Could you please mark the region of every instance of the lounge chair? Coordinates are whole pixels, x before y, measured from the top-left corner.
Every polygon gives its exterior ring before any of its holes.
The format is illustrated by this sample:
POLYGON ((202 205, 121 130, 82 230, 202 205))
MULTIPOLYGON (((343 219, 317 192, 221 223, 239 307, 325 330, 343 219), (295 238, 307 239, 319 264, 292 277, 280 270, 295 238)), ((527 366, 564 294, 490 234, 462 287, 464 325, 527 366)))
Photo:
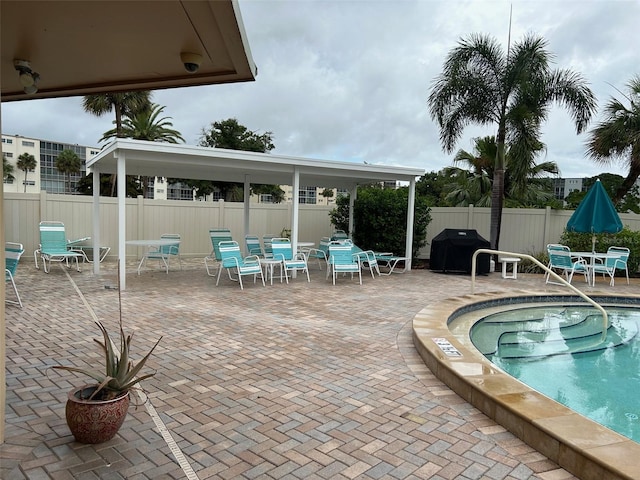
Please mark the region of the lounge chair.
POLYGON ((219 269, 219 264, 221 257, 218 247, 220 242, 225 241, 233 241, 229 228, 213 228, 209 229, 209 233, 212 245, 212 250, 210 254, 204 258, 205 266, 208 276, 217 276, 217 273, 211 273, 211 269, 215 264, 219 269))
POLYGON ((15 301, 6 299, 6 292, 5 295, 5 301, 12 304, 19 305, 21 309, 23 305, 14 280, 16 273, 19 261, 24 251, 23 244, 12 242, 5 242, 5 279, 6 283, 11 283, 13 289, 17 300, 15 301))
POLYGON ((289 282, 288 272, 298 272, 298 271, 306 273, 308 283, 310 280, 306 256, 305 256, 304 252, 293 253, 292 245, 290 239, 286 238, 272 238, 272 244, 273 258, 276 260, 281 260, 285 274, 286 282, 289 282))
POLYGON ((230 280, 234 280, 231 275, 231 271, 235 271, 238 276, 238 280, 242 290, 243 290, 242 276, 247 275, 253 275, 255 284, 257 275, 261 278, 263 286, 265 286, 264 278, 261 265, 258 256, 252 255, 243 258, 238 243, 234 241, 220 241, 217 247, 220 255, 220 266, 216 283, 216 287, 219 283, 220 277, 223 269, 227 269, 230 280))
POLYGON ((167 274, 169 273, 169 268, 170 258, 175 255, 178 259, 181 270, 182 268, 180 250, 180 244, 181 236, 178 234, 162 234, 159 239, 169 241, 174 240, 177 242, 159 246, 151 249, 144 254, 139 263, 137 271, 138 275, 140 274, 141 267, 145 264, 147 259, 158 260, 164 267, 167 274))
POLYGON ((329 251, 327 277, 331 274, 333 286, 335 284, 337 275, 340 273, 351 273, 352 280, 354 273, 357 273, 359 278, 359 284, 362 285, 361 267, 360 257, 352 252, 352 244, 338 241, 331 241, 328 247, 329 251))
POLYGON ((379 267, 387 268, 388 272, 380 271, 380 275, 390 275, 395 272, 398 263, 404 263, 404 267, 400 273, 406 272, 407 267, 407 257, 393 255, 392 253, 383 253, 375 253, 375 257, 378 263, 379 267))
POLYGON ((43 221, 39 223, 40 237, 40 247, 34 253, 34 257, 36 268, 38 268, 37 255, 42 259, 44 272, 48 274, 52 262, 66 262, 69 269, 69 260, 76 262, 76 270, 80 273, 79 260, 84 256, 80 253, 75 251, 69 250, 64 223, 57 221, 43 221), (47 262, 49 262, 49 270, 47 267, 47 262))

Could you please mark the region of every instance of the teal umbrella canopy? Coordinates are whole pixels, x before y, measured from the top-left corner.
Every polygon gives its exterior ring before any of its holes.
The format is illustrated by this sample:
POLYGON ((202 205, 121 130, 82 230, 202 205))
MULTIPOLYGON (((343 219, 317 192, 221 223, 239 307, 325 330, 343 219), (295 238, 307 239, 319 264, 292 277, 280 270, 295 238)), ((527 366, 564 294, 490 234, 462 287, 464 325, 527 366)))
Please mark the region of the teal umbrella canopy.
POLYGON ((619 232, 623 229, 623 225, 615 208, 606 191, 598 179, 588 192, 575 211, 569 220, 566 227, 568 231, 587 233, 615 233, 619 232))

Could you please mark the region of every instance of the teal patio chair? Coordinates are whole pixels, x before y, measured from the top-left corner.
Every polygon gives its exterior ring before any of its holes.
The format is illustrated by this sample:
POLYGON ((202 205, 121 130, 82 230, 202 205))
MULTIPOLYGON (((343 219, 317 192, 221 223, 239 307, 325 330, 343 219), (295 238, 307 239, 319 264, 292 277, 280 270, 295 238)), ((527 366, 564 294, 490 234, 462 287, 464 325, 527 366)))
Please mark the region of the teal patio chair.
POLYGON ((289 283, 288 272, 298 272, 298 271, 306 273, 308 283, 310 280, 306 256, 303 252, 293 253, 292 245, 290 239, 286 238, 272 238, 272 245, 273 259, 282 261, 286 282, 289 283))
MULTIPOLYGON (((575 259, 572 255, 568 247, 553 245, 549 245, 547 249, 549 260, 548 268, 555 271, 564 276, 567 282, 570 284, 575 273, 582 273, 585 277, 585 281, 588 281, 588 265, 584 259, 575 259)), ((551 281, 549 272, 547 272, 545 276, 545 283, 558 284, 560 283, 551 281)))
POLYGON ((209 229, 209 234, 212 245, 212 250, 210 254, 204 258, 205 266, 208 276, 216 276, 219 272, 212 273, 211 270, 216 265, 219 270, 221 255, 218 247, 220 242, 225 241, 231 241, 233 240, 230 229, 222 227, 223 228, 213 228, 209 229))
POLYGON ((254 235, 245 235, 245 243, 247 250, 247 255, 255 255, 261 258, 266 258, 264 253, 258 236, 254 235))
POLYGON ((180 252, 180 244, 181 238, 180 234, 162 234, 160 237, 161 240, 175 240, 175 243, 170 243, 166 245, 162 245, 156 248, 152 248, 143 255, 138 266, 137 272, 139 276, 140 274, 141 267, 146 264, 146 259, 157 260, 163 267, 168 275, 170 259, 173 255, 178 258, 180 268, 182 271, 182 266, 180 252))
POLYGON ((375 278, 374 271, 380 276, 382 272, 380 272, 376 255, 373 250, 364 250, 359 247, 349 240, 345 240, 344 242, 352 245, 352 253, 358 256, 360 260, 361 267, 369 270, 371 274, 372 278, 375 278))
POLYGON ((67 239, 64 223, 57 221, 43 221, 39 223, 40 239, 40 247, 34 253, 34 257, 36 268, 38 268, 37 256, 41 256, 44 272, 49 274, 51 262, 66 262, 67 267, 70 268, 69 260, 76 262, 76 270, 80 273, 79 263, 79 259, 84 258, 82 254, 78 252, 70 250, 67 239), (49 262, 49 268, 47 268, 47 262, 49 262))
POLYGON ((352 280, 354 273, 357 273, 359 278, 359 284, 362 285, 361 269, 362 269, 360 258, 358 255, 353 253, 351 244, 347 242, 331 241, 328 247, 329 252, 327 274, 327 278, 331 273, 333 286, 335 284, 337 275, 340 273, 351 273, 352 280))
POLYGON ((607 274, 610 278, 610 285, 614 287, 614 281, 616 270, 624 270, 626 276, 627 284, 629 284, 628 268, 627 263, 630 252, 628 248, 624 247, 610 246, 607 251, 607 256, 602 262, 596 263, 590 267, 592 271, 594 285, 595 283, 595 275, 598 273, 602 273, 605 278, 607 274))
POLYGON ((273 238, 277 238, 278 236, 274 234, 267 234, 263 235, 263 249, 265 257, 265 258, 270 259, 268 258, 273 258, 272 245, 272 240, 273 238))
POLYGON ((5 302, 17 305, 19 305, 22 309, 23 305, 15 283, 15 277, 19 261, 24 251, 23 244, 12 242, 5 242, 5 282, 10 283, 15 293, 17 301, 6 299, 6 291, 5 294, 5 302))
POLYGON ((218 286, 223 269, 226 269, 231 280, 235 280, 230 273, 233 271, 238 275, 238 280, 242 290, 243 290, 242 276, 247 275, 254 275, 254 283, 256 283, 256 278, 259 274, 264 287, 265 283, 261 265, 259 259, 256 255, 251 255, 243 258, 238 243, 234 241, 220 241, 217 247, 220 255, 220 266, 217 277, 216 286, 218 286))
POLYGON ((330 237, 325 236, 321 238, 318 248, 305 248, 302 250, 305 254, 308 262, 312 260, 316 260, 319 266, 320 270, 322 270, 322 264, 327 265, 328 257, 328 246, 331 241, 330 237))

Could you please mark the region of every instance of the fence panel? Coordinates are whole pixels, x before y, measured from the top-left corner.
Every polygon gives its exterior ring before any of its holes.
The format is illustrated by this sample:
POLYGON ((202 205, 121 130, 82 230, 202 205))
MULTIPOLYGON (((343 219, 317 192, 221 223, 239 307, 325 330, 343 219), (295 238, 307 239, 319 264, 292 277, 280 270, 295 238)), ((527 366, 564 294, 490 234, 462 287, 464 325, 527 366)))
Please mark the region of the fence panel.
MULTIPOLYGON (((214 227, 226 227, 231 229, 232 235, 244 247, 244 204, 232 202, 198 202, 138 199, 126 199, 126 239, 158 238, 163 233, 180 233, 183 239, 181 251, 185 256, 205 256, 212 250, 207 229, 214 227)), ((93 228, 93 201, 92 197, 49 194, 30 194, 5 192, 3 218, 6 240, 23 243, 27 254, 24 258, 28 261, 39 242, 38 223, 43 220, 64 221, 69 239, 91 236, 93 228)), ((542 252, 548 243, 557 243, 573 211, 544 209, 504 209, 500 245, 501 249, 525 253, 542 252)), ((490 209, 471 206, 454 208, 434 207, 431 211, 432 220, 427 229, 427 246, 420 251, 419 258, 430 258, 430 241, 445 228, 474 229, 489 241, 490 209)), ((279 236, 284 228, 291 229, 291 204, 270 205, 262 204, 251 204, 249 225, 251 234, 261 236, 271 233, 279 236)), ((318 242, 322 236, 330 235, 333 229, 329 216, 332 206, 299 205, 299 240, 318 242)), ((101 225, 101 244, 111 246, 110 258, 117 258, 117 198, 100 197, 101 225)), ((640 214, 620 214, 623 224, 633 230, 640 230, 640 214)), ((132 258, 140 252, 132 248, 126 252, 132 258)))

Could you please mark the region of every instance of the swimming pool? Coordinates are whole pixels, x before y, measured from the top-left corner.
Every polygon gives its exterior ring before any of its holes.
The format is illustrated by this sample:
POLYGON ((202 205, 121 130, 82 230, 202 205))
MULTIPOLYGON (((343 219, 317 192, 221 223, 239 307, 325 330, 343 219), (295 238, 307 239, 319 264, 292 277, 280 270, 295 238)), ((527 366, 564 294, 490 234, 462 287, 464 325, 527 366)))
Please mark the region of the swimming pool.
POLYGON ((640 309, 633 307, 606 307, 609 323, 606 339, 601 343, 601 316, 593 309, 583 304, 538 306, 511 309, 485 316, 472 326, 470 333, 471 340, 485 357, 506 372, 538 391, 603 425, 640 443, 640 334, 640 309))
MULTIPOLYGON (((574 295, 552 294, 522 290, 518 292, 487 292, 470 295, 461 295, 424 307, 413 319, 413 342, 423 361, 437 377, 461 397, 554 462, 580 478, 640 479, 640 444, 630 438, 605 427, 518 380, 487 359, 471 342, 470 333, 472 326, 480 319, 493 314, 530 306, 571 305, 583 301, 574 295)), ((603 293, 591 297, 597 301, 607 305, 640 307, 640 297, 622 297, 603 293)))

